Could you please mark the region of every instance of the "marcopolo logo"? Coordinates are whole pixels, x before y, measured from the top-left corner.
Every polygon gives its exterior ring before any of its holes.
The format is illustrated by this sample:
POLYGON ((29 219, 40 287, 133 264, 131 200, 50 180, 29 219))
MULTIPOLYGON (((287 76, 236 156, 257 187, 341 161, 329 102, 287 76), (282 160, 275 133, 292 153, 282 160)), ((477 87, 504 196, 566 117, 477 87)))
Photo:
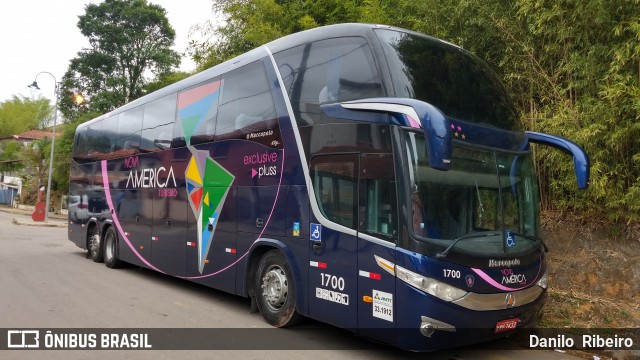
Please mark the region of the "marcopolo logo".
POLYGON ((273 130, 268 130, 266 131, 254 133, 250 133, 246 135, 246 139, 252 139, 265 137, 274 135, 273 134, 273 130))
POLYGON ((521 262, 520 263, 520 259, 516 258, 512 258, 514 259, 506 259, 502 260, 489 259, 488 266, 489 267, 508 267, 519 266, 521 262))
POLYGON ((254 154, 244 156, 243 161, 243 165, 251 165, 251 177, 253 178, 257 177, 260 178, 264 176, 277 176, 277 168, 275 164, 278 159, 278 154, 275 152, 265 151, 267 152, 261 153, 257 152, 254 154))

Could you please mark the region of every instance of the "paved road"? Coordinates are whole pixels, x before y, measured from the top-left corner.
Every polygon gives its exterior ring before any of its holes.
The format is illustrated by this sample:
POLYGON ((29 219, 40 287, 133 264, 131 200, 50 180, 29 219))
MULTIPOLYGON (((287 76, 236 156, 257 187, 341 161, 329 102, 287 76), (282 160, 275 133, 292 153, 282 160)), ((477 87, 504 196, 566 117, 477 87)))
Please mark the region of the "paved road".
MULTIPOLYGON (((200 328, 222 328, 269 329, 259 314, 249 314, 249 300, 135 267, 113 270, 85 258, 85 253, 67 240, 66 228, 20 226, 12 223, 12 219, 18 217, 19 222, 31 221, 25 216, 0 211, 0 328, 200 328)), ((189 351, 8 351, 0 352, 0 359, 23 359, 40 358, 67 359, 80 358, 85 359, 109 357, 115 359, 157 359, 188 358, 253 359, 289 357, 314 360, 424 358, 425 354, 414 354, 364 341, 343 330, 309 320, 302 324, 303 330, 277 330, 295 343, 306 344, 311 348, 328 350, 301 351, 245 350, 189 351), (357 350, 340 350, 346 342, 356 344, 357 350)), ((460 349, 429 354, 430 359, 576 359, 568 355, 555 352, 520 350, 473 350, 460 349)), ((499 348, 515 348, 509 342, 492 345, 499 348)))

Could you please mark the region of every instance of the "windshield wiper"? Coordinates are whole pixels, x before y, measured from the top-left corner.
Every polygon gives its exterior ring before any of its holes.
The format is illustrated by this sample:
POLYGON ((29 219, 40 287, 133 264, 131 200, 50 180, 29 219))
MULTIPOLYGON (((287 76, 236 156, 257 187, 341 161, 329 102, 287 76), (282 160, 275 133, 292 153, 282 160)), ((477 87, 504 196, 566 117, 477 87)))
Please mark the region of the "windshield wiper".
POLYGON ((501 235, 501 233, 486 233, 484 234, 468 234, 457 238, 453 240, 453 243, 447 247, 444 251, 437 253, 436 254, 436 258, 440 259, 441 258, 445 258, 449 252, 459 241, 468 239, 473 238, 477 238, 491 236, 501 235))
POLYGON ((536 241, 540 241, 543 246, 545 253, 548 253, 549 251, 548 247, 545 242, 542 238, 534 235, 529 235, 516 232, 514 232, 512 231, 513 234, 518 236, 523 237, 529 240, 536 241))

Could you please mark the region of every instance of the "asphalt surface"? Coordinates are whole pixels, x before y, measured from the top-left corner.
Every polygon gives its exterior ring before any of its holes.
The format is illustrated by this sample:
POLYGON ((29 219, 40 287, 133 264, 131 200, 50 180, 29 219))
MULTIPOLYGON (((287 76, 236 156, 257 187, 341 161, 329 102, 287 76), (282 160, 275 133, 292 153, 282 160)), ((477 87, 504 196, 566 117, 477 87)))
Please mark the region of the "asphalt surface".
POLYGON ((249 314, 249 300, 211 289, 192 283, 131 266, 115 270, 107 268, 86 258, 86 252, 67 240, 66 219, 50 219, 48 226, 34 225, 30 214, 0 207, 0 328, 77 328, 81 329, 92 328, 208 328, 229 329, 229 336, 241 337, 261 336, 268 337, 267 341, 285 348, 290 344, 296 349, 305 348, 317 350, 244 350, 242 345, 234 345, 232 350, 147 350, 141 351, 127 350, 9 350, 0 351, 0 359, 88 359, 108 357, 112 359, 168 359, 179 358, 254 359, 292 357, 298 359, 364 359, 368 360, 405 358, 458 359, 577 359, 570 355, 552 351, 524 350, 507 340, 488 344, 487 348, 461 349, 424 354, 415 354, 389 347, 368 342, 344 330, 310 320, 291 330, 270 329, 259 314, 249 314))

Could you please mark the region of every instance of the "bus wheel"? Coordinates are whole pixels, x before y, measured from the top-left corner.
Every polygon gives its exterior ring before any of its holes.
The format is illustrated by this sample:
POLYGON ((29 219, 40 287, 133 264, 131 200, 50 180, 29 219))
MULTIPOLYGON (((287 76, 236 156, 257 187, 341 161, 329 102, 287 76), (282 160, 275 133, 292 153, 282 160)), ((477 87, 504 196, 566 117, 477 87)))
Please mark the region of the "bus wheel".
POLYGON ((103 262, 104 258, 104 255, 102 243, 99 231, 96 226, 93 233, 90 235, 89 242, 89 254, 91 258, 94 262, 103 262))
POLYGON ((277 250, 271 250, 262 257, 259 263, 255 285, 257 305, 259 310, 266 322, 275 327, 286 327, 294 325, 303 318, 296 312, 295 305, 295 288, 291 270, 281 252, 277 250))
POLYGON ((117 234, 113 227, 109 227, 106 232, 104 238, 104 261, 105 265, 109 268, 119 268, 122 263, 117 257, 116 249, 118 241, 117 234))

